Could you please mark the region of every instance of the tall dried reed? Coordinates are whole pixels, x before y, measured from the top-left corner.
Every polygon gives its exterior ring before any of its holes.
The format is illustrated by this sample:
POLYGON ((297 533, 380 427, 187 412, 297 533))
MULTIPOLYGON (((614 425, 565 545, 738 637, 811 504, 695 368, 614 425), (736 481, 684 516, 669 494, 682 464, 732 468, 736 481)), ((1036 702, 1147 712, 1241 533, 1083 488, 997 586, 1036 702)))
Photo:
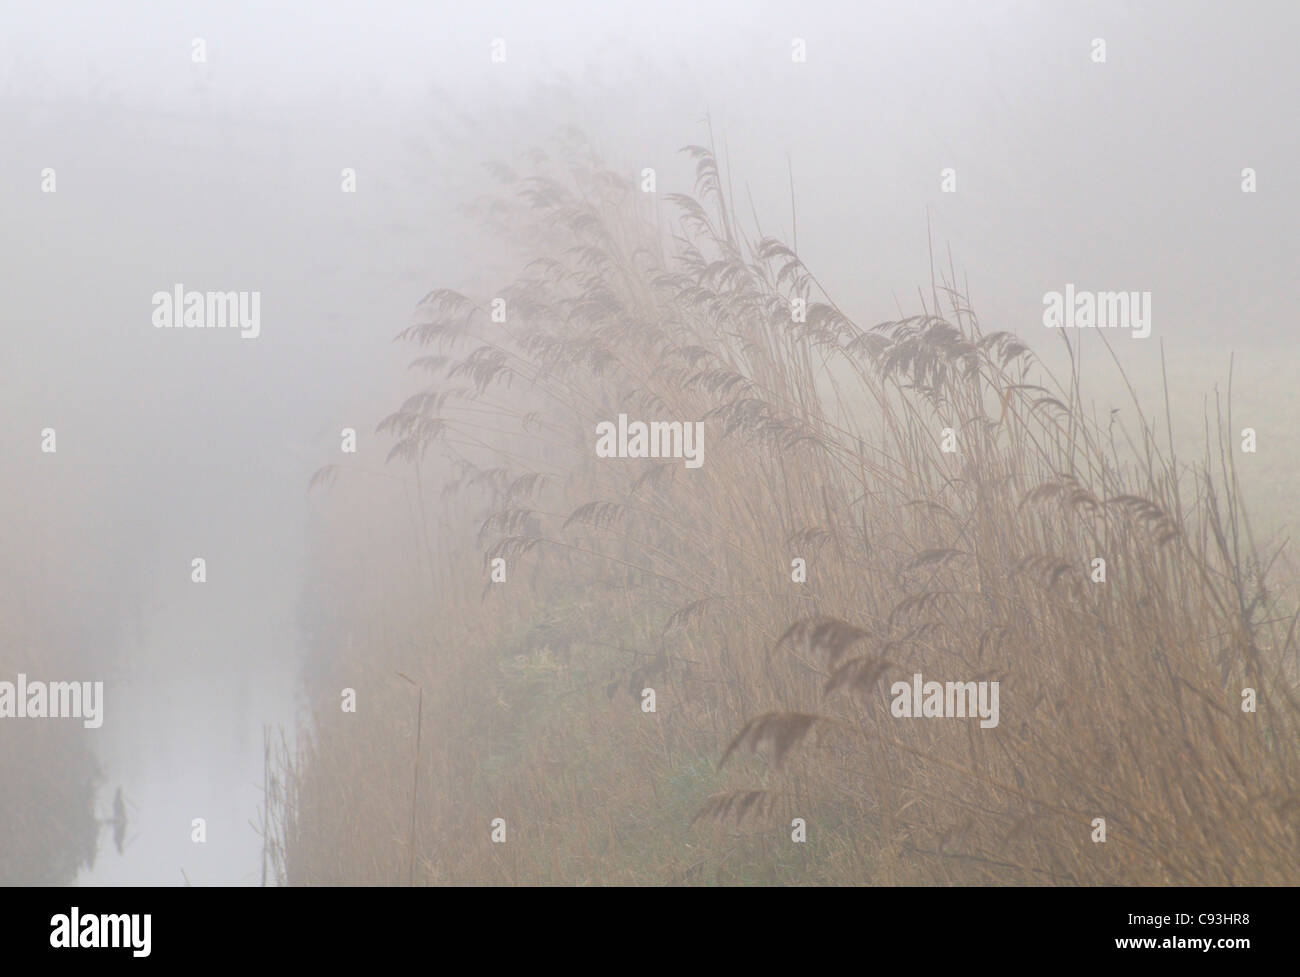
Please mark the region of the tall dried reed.
POLYGON ((738 215, 713 148, 694 145, 696 192, 656 203, 573 141, 526 178, 496 165, 502 192, 476 208, 520 262, 519 277, 492 297, 430 291, 399 338, 419 348, 411 367, 429 380, 378 425, 413 481, 349 488, 353 514, 381 498, 409 507, 411 546, 382 549, 370 521, 347 551, 367 555, 367 574, 322 574, 323 593, 351 602, 340 624, 361 639, 322 667, 310 744, 281 771, 293 803, 281 808, 278 871, 284 882, 488 882, 1265 883, 1300 879, 1295 621, 1266 582, 1270 561, 1255 549, 1222 412, 1207 418, 1203 456, 1187 465, 1133 396, 1134 427, 1089 411, 1075 349, 1062 381, 1013 332, 985 330, 949 272, 935 277, 915 313, 864 328, 841 310, 793 249, 738 215), (892 718, 888 686, 918 672, 934 678, 1001 682, 1000 725, 892 718), (618 416, 704 422, 705 465, 595 458, 594 425, 618 416), (426 690, 417 831, 409 831, 411 723, 398 668, 426 690), (358 685, 368 700, 358 717, 339 714, 337 688, 358 685), (499 815, 511 826, 507 844, 490 843, 487 823, 499 815), (809 843, 791 843, 792 818, 807 820, 809 843), (641 712, 642 689, 655 689, 657 712, 641 712), (792 581, 793 559, 806 560, 807 582, 792 581), (505 560, 507 582, 489 581, 496 558, 505 560), (1258 711, 1241 709, 1244 688, 1256 690, 1258 711))

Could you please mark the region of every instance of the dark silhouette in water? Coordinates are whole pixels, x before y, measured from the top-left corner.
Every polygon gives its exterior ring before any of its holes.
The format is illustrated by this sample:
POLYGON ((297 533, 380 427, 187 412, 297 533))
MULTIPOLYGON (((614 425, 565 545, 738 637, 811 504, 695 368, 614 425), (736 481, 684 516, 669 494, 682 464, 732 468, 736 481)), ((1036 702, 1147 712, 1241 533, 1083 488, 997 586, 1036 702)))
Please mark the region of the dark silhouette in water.
POLYGON ((116 850, 120 856, 124 851, 127 822, 126 806, 121 786, 116 789, 113 801, 112 812, 112 818, 99 821, 104 825, 111 825, 113 829, 113 839, 116 850))

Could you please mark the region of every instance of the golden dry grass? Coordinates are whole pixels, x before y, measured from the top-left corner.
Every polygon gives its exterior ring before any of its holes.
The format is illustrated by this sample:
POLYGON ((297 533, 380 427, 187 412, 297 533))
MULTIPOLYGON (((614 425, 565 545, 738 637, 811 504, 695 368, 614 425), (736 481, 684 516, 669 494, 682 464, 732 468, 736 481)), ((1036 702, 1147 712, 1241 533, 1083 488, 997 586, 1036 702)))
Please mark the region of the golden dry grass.
POLYGON ((399 482, 339 466, 316 480, 331 483, 316 593, 352 641, 323 655, 311 683, 316 707, 300 753, 280 756, 273 851, 280 880, 292 883, 899 883, 1120 884, 1277 883, 1300 879, 1295 617, 1268 582, 1274 551, 1255 548, 1239 485, 1229 400, 1211 408, 1199 450, 1171 445, 1166 417, 1095 418, 1078 369, 1058 382, 1020 337, 984 329, 946 273, 912 314, 866 328, 849 319, 787 244, 744 231, 709 147, 694 147, 696 196, 673 195, 662 210, 575 144, 529 179, 499 167, 503 193, 478 209, 521 260, 502 324, 491 320, 490 299, 439 288, 424 298, 402 339, 419 348, 413 368, 429 382, 380 423, 399 482), (1001 681, 1001 724, 891 718, 887 688, 918 670, 928 678, 1001 681), (596 459, 591 451, 596 423, 617 416, 705 422, 705 464, 596 459), (506 845, 491 844, 488 823, 499 816, 510 826, 506 845), (358 689, 359 713, 339 712, 342 687, 358 689), (421 687, 421 750, 415 752, 416 692, 397 672, 421 687), (489 583, 491 559, 506 559, 508 581, 489 583), (791 843, 793 817, 807 820, 808 844, 791 843), (807 582, 791 581, 791 559, 807 560, 807 582), (1245 687, 1258 690, 1258 712, 1241 711, 1245 687), (641 689, 656 690, 657 712, 641 712, 641 689), (1095 557, 1107 561, 1105 584, 1089 577, 1095 557), (957 452, 940 451, 943 429, 955 431, 957 452), (1093 819, 1105 818, 1107 841, 1093 843, 1093 819))

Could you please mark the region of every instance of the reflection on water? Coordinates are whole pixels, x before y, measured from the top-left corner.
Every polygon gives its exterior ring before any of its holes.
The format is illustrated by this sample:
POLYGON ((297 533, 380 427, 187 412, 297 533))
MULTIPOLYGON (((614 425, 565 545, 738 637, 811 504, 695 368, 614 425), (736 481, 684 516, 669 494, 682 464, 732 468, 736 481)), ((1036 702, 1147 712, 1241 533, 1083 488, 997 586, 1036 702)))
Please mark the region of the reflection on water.
POLYGON ((114 700, 127 713, 100 746, 106 785, 100 792, 99 808, 108 810, 117 784, 127 808, 122 853, 111 842, 112 825, 106 825, 93 868, 81 874, 81 884, 142 883, 259 883, 262 843, 257 827, 262 807, 263 755, 262 722, 290 726, 291 676, 263 673, 252 683, 249 675, 201 679, 174 671, 117 685, 114 700), (195 817, 206 821, 206 843, 196 843, 191 839, 195 817))
POLYGON ((293 631, 275 605, 294 601, 272 585, 252 594, 231 586, 206 590, 182 577, 158 588, 167 601, 145 619, 139 651, 124 650, 124 664, 105 681, 106 722, 93 742, 103 771, 96 810, 103 823, 94 867, 80 874, 81 884, 144 883, 258 883, 260 879, 264 725, 291 732, 297 662, 293 631), (113 842, 117 790, 126 819, 121 853, 113 842), (195 818, 205 821, 206 842, 192 841, 195 818))

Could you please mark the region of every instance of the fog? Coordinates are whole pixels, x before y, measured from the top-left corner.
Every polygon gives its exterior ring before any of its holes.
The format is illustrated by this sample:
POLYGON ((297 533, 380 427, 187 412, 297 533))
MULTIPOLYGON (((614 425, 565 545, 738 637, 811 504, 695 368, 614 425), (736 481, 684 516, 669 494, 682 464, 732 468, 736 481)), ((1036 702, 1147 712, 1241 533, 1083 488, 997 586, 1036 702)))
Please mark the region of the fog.
MULTIPOLYGON (((5 287, 0 322, 0 579, 5 583, 0 676, 104 681, 104 726, 77 734, 101 766, 94 810, 107 820, 117 787, 128 801, 127 843, 120 854, 105 831, 80 883, 258 883, 264 727, 295 735, 310 636, 327 618, 304 588, 314 526, 307 481, 337 454, 340 428, 356 428, 365 465, 383 472, 386 449, 372 434, 405 382, 407 357, 391 342, 429 288, 493 282, 500 257, 460 209, 487 189, 486 160, 523 167, 524 151, 573 124, 629 179, 652 166, 661 192, 691 191, 694 165, 678 149, 714 137, 736 195, 769 233, 797 241, 802 258, 847 312, 868 325, 928 300, 932 269, 953 267, 984 321, 1044 346, 1043 293, 1065 286, 1145 290, 1155 295, 1152 341, 1117 341, 1126 363, 1142 379, 1157 371, 1160 341, 1174 369, 1198 376, 1224 371, 1232 351, 1247 399, 1289 390, 1300 161, 1292 117, 1300 88, 1293 50, 1300 12, 1292 3, 1193 4, 856 3, 323 3, 5 4, 0 13, 0 248, 5 287), (185 289, 261 293, 260 332, 154 328, 151 295, 185 289), (791 62, 791 39, 806 39, 807 63, 791 62), (1258 173, 1258 193, 1240 192, 1245 167, 1258 173), (956 169, 957 193, 940 191, 943 169, 956 169), (1088 57, 1095 37, 1107 40, 1105 64, 1088 57), (192 819, 206 819, 207 842, 192 842, 192 819), (355 170, 356 192, 340 192, 344 169, 355 170), (206 560, 206 583, 192 581, 194 558, 206 560), (57 451, 42 451, 43 430, 55 429, 57 451), (505 62, 490 59, 495 38, 505 40, 505 62)), ((0 719, 0 754, 17 749, 11 719, 0 719)))

